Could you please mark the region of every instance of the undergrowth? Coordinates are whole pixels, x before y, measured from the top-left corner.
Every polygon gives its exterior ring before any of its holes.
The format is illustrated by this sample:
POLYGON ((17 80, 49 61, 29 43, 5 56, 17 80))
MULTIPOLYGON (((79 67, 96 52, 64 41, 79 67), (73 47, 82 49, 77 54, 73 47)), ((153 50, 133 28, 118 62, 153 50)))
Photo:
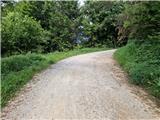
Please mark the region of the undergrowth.
POLYGON ((124 47, 123 47, 117 50, 114 55, 115 58, 124 69, 124 70, 128 72, 130 79, 131 82, 137 85, 143 86, 146 89, 153 95, 157 97, 158 98, 160 98, 160 45, 156 43, 148 43, 138 44, 134 42, 131 42, 124 47))

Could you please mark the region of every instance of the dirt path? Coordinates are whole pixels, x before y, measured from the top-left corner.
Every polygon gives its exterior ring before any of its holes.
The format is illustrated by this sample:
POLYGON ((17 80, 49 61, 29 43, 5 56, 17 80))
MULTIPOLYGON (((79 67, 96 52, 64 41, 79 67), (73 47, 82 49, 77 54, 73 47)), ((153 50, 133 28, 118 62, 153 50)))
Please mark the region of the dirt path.
POLYGON ((158 109, 152 101, 145 97, 146 93, 138 87, 136 88, 128 84, 127 80, 124 75, 124 74, 116 64, 112 57, 112 55, 115 50, 107 50, 109 51, 98 52, 81 55, 69 58, 61 61, 39 74, 34 77, 34 78, 25 88, 7 107, 3 109, 2 114, 2 118, 6 120, 27 120, 31 119, 36 120, 51 120, 55 119, 66 120, 72 119, 89 120, 97 119, 102 120, 127 120, 132 119, 139 120, 141 119, 146 120, 150 119, 154 120, 158 120, 159 116, 158 115, 158 109))

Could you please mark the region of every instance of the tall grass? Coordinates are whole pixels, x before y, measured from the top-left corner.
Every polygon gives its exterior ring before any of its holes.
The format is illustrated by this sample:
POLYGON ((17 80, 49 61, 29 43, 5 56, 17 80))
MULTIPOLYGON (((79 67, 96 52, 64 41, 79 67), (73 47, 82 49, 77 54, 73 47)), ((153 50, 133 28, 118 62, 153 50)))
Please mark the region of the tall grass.
POLYGON ((142 86, 150 92, 150 93, 158 98, 160 98, 160 48, 159 44, 144 43, 144 44, 129 43, 128 45, 117 50, 114 55, 115 58, 124 69, 124 70, 128 72, 130 79, 131 82, 138 85, 142 86))

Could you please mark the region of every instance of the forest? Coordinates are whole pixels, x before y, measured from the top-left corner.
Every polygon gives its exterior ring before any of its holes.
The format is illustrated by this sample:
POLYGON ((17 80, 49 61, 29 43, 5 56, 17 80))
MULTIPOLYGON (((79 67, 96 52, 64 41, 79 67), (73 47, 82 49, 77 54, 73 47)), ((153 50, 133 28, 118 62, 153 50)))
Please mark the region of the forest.
POLYGON ((10 99, 14 96, 16 92, 30 80, 34 74, 54 63, 69 56, 90 52, 111 49, 117 49, 114 55, 114 57, 122 67, 128 74, 130 79, 130 82, 143 87, 152 95, 160 99, 160 8, 160 2, 156 1, 84 1, 84 5, 80 5, 79 1, 5 1, 1 0, 1 57, 2 55, 1 64, 1 105, 5 106, 10 99))

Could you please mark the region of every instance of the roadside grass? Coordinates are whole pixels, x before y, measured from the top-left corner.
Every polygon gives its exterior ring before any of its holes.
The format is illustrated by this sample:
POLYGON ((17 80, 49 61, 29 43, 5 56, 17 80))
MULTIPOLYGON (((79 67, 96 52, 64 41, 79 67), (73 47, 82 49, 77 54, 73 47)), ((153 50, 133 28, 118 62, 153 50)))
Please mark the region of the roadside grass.
POLYGON ((115 52, 114 57, 122 67, 124 70, 128 72, 130 78, 130 82, 143 87, 151 94, 159 99, 160 97, 160 48, 159 44, 151 43, 147 43, 139 45, 133 42, 128 44, 124 47, 120 48, 115 52))
POLYGON ((107 48, 83 48, 79 49, 75 49, 71 51, 61 52, 57 52, 45 54, 41 54, 31 53, 24 55, 16 55, 8 57, 2 58, 1 61, 1 107, 3 108, 7 104, 9 100, 15 96, 16 92, 20 90, 29 80, 31 80, 34 75, 42 70, 46 68, 51 64, 53 64, 65 58, 81 54, 99 51, 107 50, 107 48))

